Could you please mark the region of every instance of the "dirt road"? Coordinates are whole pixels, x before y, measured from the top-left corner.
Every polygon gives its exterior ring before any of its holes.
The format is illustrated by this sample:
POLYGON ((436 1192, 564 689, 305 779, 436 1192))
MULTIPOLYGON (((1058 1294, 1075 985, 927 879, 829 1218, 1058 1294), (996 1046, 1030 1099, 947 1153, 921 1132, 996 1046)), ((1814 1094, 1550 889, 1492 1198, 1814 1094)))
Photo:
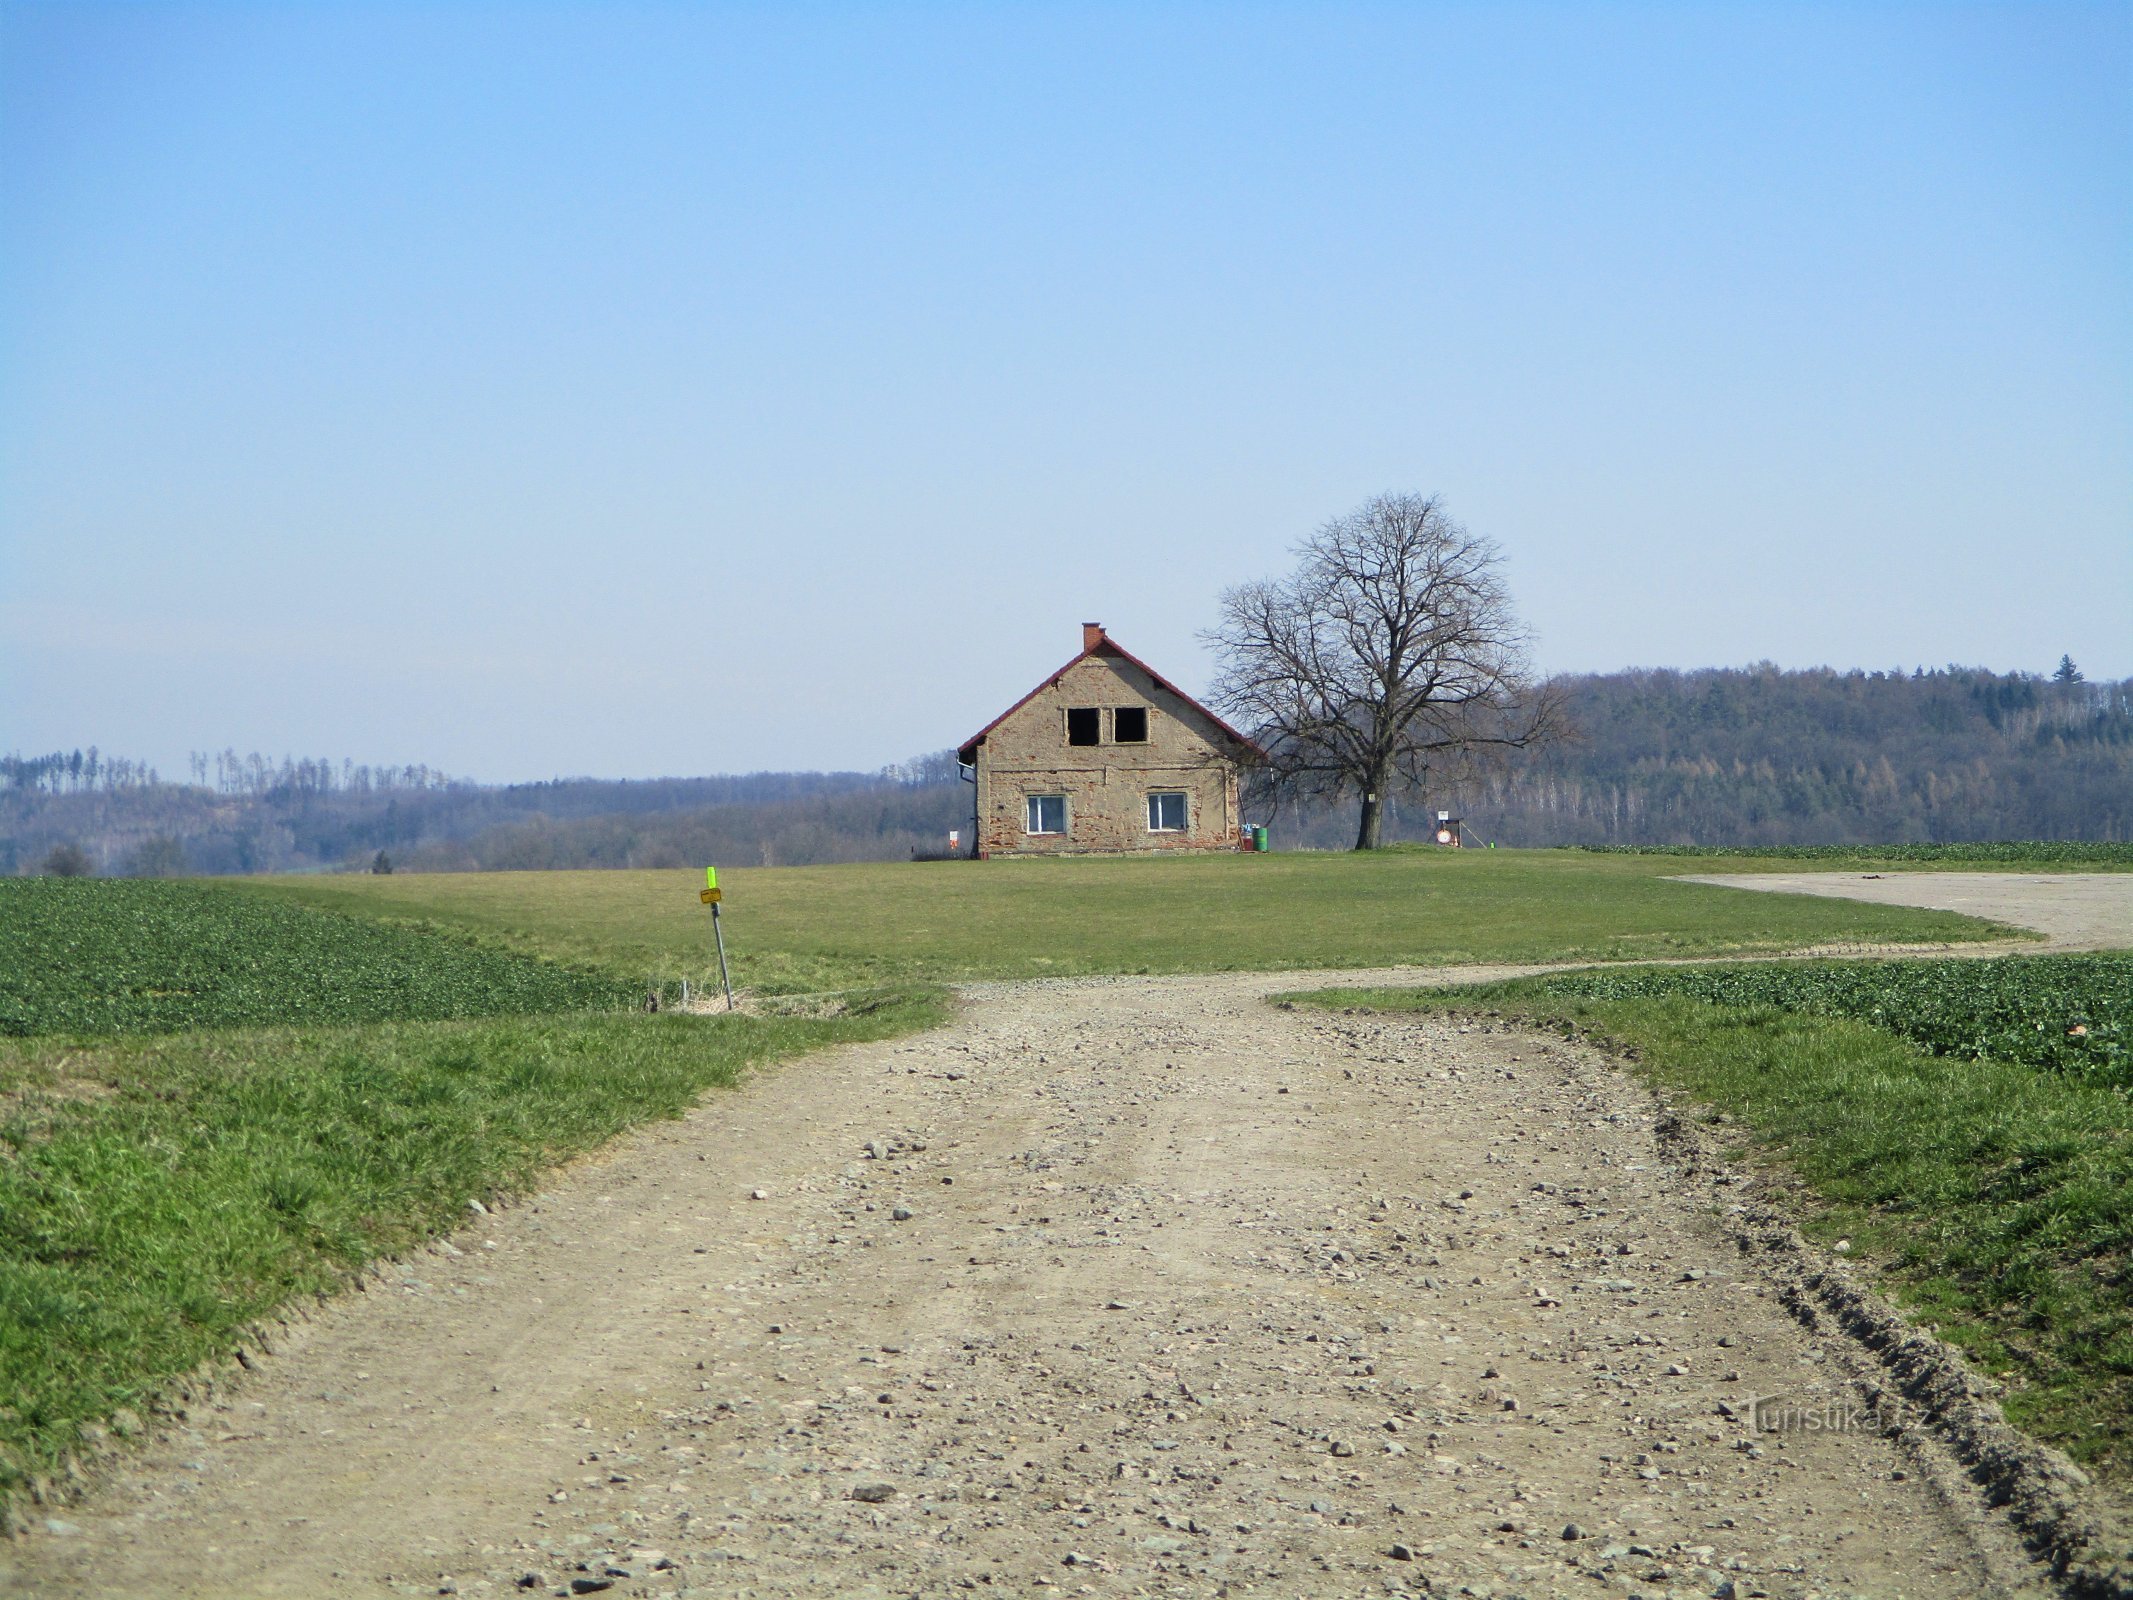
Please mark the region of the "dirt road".
POLYGON ((2042 949, 2077 951, 2133 948, 2133 873, 2033 874, 1998 872, 1901 872, 1870 874, 1817 872, 1694 876, 1685 881, 1771 892, 1816 894, 1946 910, 2032 928, 2047 937, 2042 949))
POLYGON ((345 1596, 599 1592, 715 1596, 1387 1594, 1952 1597, 2022 1591, 2032 1579, 1994 1523, 1934 1488, 1932 1467, 1858 1422, 1836 1335, 1803 1331, 1720 1222, 1736 1190, 1672 1168, 1647 1095, 1587 1050, 1447 1023, 1274 1010, 1256 998, 1295 979, 1226 976, 987 987, 939 1034, 799 1060, 609 1152, 323 1312, 95 1498, 0 1552, 0 1591, 43 1596, 345 1596))

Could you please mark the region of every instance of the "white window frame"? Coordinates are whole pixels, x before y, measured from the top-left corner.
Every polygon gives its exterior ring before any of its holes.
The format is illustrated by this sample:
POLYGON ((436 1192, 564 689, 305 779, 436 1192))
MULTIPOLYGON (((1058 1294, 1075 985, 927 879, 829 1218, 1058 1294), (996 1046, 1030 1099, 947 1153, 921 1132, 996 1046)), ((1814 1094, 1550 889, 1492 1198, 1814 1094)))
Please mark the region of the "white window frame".
POLYGON ((1070 815, 1067 795, 1061 793, 1025 795, 1025 833, 1031 836, 1046 837, 1064 836, 1069 831, 1070 815), (1041 802, 1057 801, 1059 810, 1059 826, 1055 829, 1042 828, 1041 802))
POLYGON ((1181 833, 1189 831, 1190 821, 1190 799, 1188 793, 1181 791, 1150 791, 1147 796, 1148 831, 1155 833, 1176 832, 1181 833), (1158 802, 1170 799, 1177 800, 1182 819, 1174 826, 1167 826, 1160 821, 1161 809, 1158 802))

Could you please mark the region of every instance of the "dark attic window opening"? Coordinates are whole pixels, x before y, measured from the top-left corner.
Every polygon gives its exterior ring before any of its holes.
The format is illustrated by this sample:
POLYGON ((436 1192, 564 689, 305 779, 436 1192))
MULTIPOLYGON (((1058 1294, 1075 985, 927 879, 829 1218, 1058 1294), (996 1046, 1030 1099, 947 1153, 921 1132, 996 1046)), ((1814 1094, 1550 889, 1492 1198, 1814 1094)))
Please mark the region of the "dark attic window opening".
POLYGON ((1069 708, 1066 713, 1067 731, 1067 741, 1070 746, 1094 746, 1100 743, 1101 712, 1099 708, 1069 708))
POLYGON ((1117 743, 1139 743, 1148 741, 1148 711, 1146 707, 1119 707, 1114 710, 1114 738, 1117 743))

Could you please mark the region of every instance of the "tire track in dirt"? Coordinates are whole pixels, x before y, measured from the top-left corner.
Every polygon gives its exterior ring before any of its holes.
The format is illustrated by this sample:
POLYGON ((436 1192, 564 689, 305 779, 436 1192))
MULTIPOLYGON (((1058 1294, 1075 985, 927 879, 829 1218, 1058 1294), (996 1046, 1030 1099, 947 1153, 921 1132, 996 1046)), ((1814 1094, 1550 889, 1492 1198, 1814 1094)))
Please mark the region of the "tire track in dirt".
POLYGON ((1682 1181, 1655 1135, 1657 1104, 1609 1061, 1573 1045, 1440 1020, 1281 1012, 1257 1003, 1295 974, 984 986, 952 1026, 920 1039, 827 1052, 774 1070, 675 1123, 644 1131, 291 1330, 277 1358, 192 1413, 86 1506, 0 1553, 0 1588, 35 1595, 336 1595, 606 1592, 647 1595, 1262 1594, 1957 1596, 2021 1592, 2036 1580, 2001 1528, 1879 1432, 1753 1428, 1755 1396, 1802 1422, 1862 1421, 1834 1334, 1805 1332, 1728 1234, 1708 1180, 1682 1181))

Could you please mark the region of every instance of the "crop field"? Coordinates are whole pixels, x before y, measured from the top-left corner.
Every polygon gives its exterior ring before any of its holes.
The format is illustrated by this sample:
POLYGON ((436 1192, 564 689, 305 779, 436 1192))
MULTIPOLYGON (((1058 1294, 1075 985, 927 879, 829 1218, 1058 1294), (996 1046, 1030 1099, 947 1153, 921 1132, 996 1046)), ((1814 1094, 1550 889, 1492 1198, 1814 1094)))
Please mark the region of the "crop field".
POLYGON ((1521 993, 1622 1000, 1679 997, 1734 1009, 1768 1007, 1815 1016, 1858 1019, 1897 1034, 1936 1055, 1994 1059, 2095 1077, 2097 1081, 2133 1090, 2133 955, 2015 957, 1982 965, 1969 959, 1721 965, 1691 968, 1590 971, 1533 980, 1521 993))
MULTIPOLYGON (((1958 914, 1806 896, 1756 895, 1669 880, 1693 864, 1566 851, 1398 851, 1377 853, 882 864, 790 869, 722 869, 724 924, 738 983, 764 993, 827 991, 854 984, 1114 973, 1297 969, 1760 953, 1817 946, 1957 942, 2029 936, 1958 914)), ((713 971, 709 918, 695 898, 699 879, 679 870, 365 876, 268 880, 241 891, 465 930, 531 952, 651 980, 706 979, 713 971)))
POLYGON ((619 1008, 633 997, 614 977, 582 972, 468 940, 194 884, 153 880, 98 880, 0 879, 0 1035, 100 1035, 286 1023, 354 1023, 619 1008))
POLYGON ((2126 1074, 2125 1023, 2133 1008, 2133 956, 2073 955, 1980 961, 1872 961, 1587 971, 1447 989, 1327 990, 1287 997, 1291 1002, 1386 1011, 1441 1010, 1509 1017, 1618 1044, 1654 1084, 1725 1115, 1746 1158, 1795 1188, 1810 1233, 1846 1248, 1883 1289, 2005 1383, 2008 1416, 2121 1484, 2133 1484, 2133 1085, 2126 1074))

